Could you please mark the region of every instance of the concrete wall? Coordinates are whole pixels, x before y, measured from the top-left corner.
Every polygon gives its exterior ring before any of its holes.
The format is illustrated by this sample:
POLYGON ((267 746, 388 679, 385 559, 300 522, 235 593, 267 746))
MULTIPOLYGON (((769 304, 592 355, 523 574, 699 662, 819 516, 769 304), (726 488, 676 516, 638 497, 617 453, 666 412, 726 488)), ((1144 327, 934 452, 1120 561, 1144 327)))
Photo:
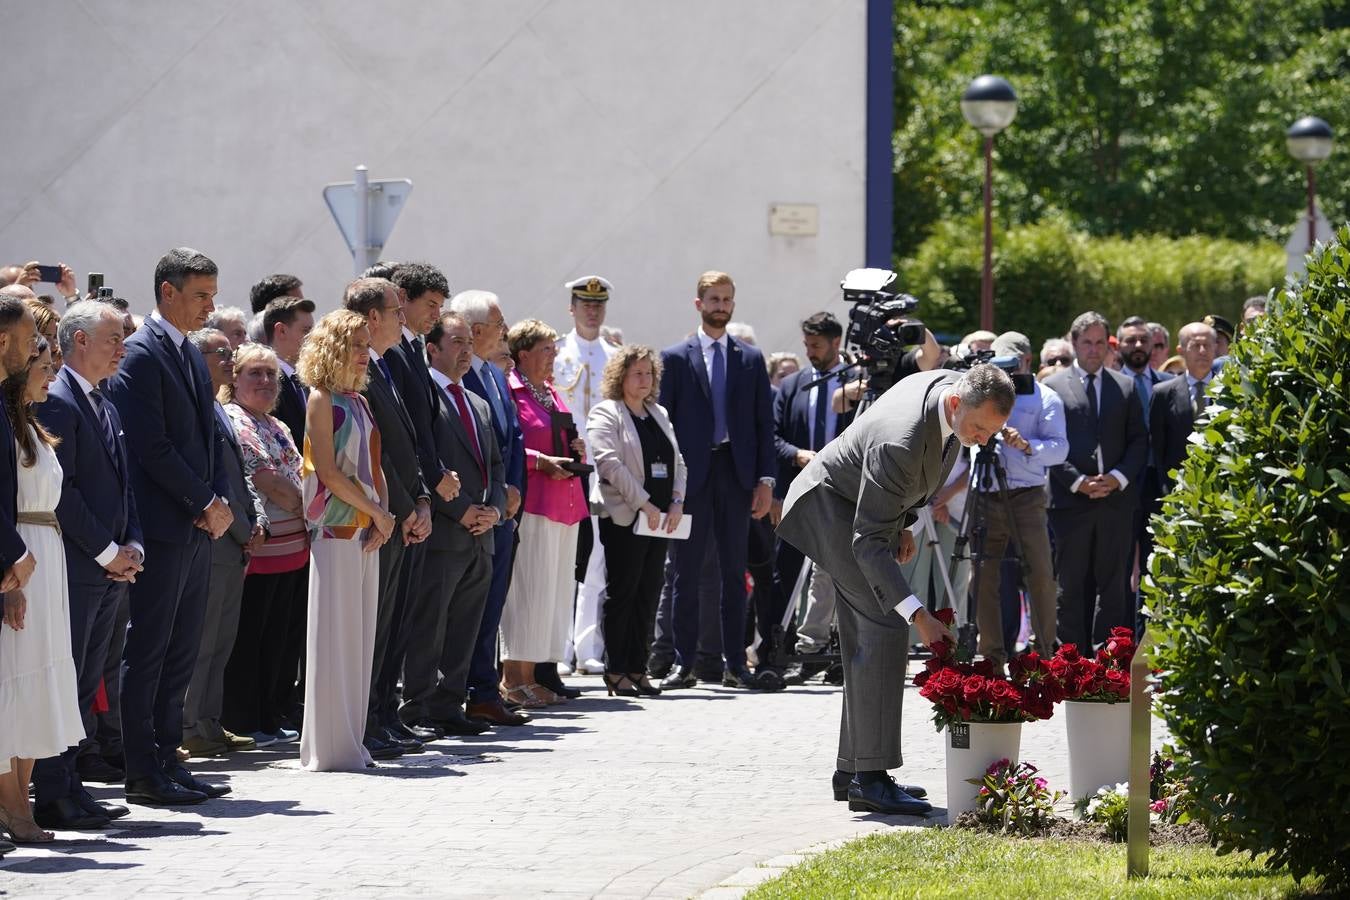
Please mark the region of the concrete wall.
POLYGON ((298 274, 321 309, 333 308, 352 269, 350 255, 320 196, 324 182, 350 180, 354 164, 368 164, 371 177, 408 177, 415 189, 382 255, 394 259, 426 259, 445 269, 455 290, 478 286, 499 292, 511 322, 531 314, 569 328, 563 280, 599 272, 616 284, 609 320, 633 339, 665 345, 696 327, 690 300, 699 271, 726 268, 739 282, 737 318, 753 323, 766 350, 799 345, 795 321, 820 307, 842 312, 837 287, 842 272, 863 262, 866 0, 508 0, 504 2, 181 0, 18 0, 5 4, 6 43, 0 105, 8 114, 0 187, 0 262, 66 261, 81 274, 96 269, 141 311, 149 310, 153 262, 169 247, 186 243, 209 254, 222 266, 220 302, 245 306, 248 285, 274 270, 298 274), (819 204, 817 237, 770 237, 767 211, 775 201, 819 204))

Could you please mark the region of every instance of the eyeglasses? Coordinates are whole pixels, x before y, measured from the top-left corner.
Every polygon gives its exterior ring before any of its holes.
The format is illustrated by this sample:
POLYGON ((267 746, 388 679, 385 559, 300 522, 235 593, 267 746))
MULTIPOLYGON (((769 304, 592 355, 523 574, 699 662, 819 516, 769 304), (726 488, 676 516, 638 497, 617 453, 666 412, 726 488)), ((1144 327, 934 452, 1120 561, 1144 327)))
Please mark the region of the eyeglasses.
POLYGON ((234 351, 230 348, 226 347, 224 348, 218 348, 207 351, 209 353, 219 356, 221 361, 227 360, 232 361, 234 356, 234 351))
POLYGON ((1166 349, 1166 344, 1162 342, 1156 342, 1151 346, 1155 349, 1166 349))

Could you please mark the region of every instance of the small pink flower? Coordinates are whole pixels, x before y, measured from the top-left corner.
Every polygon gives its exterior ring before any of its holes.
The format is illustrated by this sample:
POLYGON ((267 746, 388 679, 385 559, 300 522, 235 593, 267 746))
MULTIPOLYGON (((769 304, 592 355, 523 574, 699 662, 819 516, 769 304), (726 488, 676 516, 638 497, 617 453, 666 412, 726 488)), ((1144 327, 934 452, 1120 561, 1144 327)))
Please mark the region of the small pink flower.
POLYGON ((1166 812, 1168 807, 1168 801, 1165 799, 1160 799, 1149 804, 1150 811, 1156 814, 1161 814, 1166 812))
POLYGON ((1035 780, 1036 787, 1041 790, 1045 790, 1048 786, 1048 782, 1044 778, 1036 777, 1035 780))
POLYGON ((1003 768, 1008 766, 1010 762, 1006 757, 995 762, 988 767, 985 774, 993 774, 1003 768))

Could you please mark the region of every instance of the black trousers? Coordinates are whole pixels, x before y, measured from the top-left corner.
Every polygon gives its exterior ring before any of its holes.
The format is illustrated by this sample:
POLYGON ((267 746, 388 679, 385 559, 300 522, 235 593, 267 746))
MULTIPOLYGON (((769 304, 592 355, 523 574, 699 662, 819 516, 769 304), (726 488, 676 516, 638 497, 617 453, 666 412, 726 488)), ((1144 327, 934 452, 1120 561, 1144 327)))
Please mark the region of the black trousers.
MULTIPOLYGON (((371 683, 367 698, 368 704, 367 733, 371 734, 383 726, 388 698, 383 695, 391 683, 389 669, 392 664, 393 647, 403 627, 412 585, 404 573, 411 559, 411 551, 420 545, 404 545, 401 539, 397 536, 381 546, 379 564, 379 593, 371 672, 371 683)), ((396 682, 399 672, 394 672, 392 677, 396 682)))
POLYGON ((639 673, 645 671, 657 604, 662 588, 668 539, 634 534, 631 526, 620 526, 606 516, 599 519, 599 533, 606 560, 606 601, 603 611, 602 627, 606 651, 606 670, 616 673, 639 673))
POLYGON ((273 735, 281 726, 277 698, 284 688, 289 696, 297 669, 293 660, 287 668, 286 646, 294 616, 295 595, 307 593, 308 566, 294 571, 274 574, 249 574, 245 578, 238 627, 232 651, 224 672, 221 725, 233 733, 246 736, 259 731, 273 735))
POLYGON ((1112 627, 1123 626, 1134 627, 1135 613, 1133 596, 1126 593, 1126 573, 1133 551, 1133 504, 1101 500, 1068 508, 1050 509, 1049 517, 1054 536, 1054 559, 1058 583, 1058 636, 1061 643, 1075 643, 1085 655, 1097 644, 1104 643, 1112 627))

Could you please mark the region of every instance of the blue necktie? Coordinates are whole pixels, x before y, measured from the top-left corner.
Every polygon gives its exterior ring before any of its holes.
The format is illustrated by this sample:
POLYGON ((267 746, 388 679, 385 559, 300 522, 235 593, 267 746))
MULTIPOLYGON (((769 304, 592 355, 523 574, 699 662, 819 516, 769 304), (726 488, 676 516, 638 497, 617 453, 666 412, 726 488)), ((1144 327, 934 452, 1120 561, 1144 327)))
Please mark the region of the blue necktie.
POLYGON ((387 385, 393 388, 391 373, 386 361, 381 357, 376 360, 377 366, 381 372, 387 385))
POLYGON ((726 407, 726 374, 725 361, 720 343, 714 342, 712 346, 713 358, 710 378, 713 412, 713 446, 718 446, 727 440, 726 407))
POLYGON ((812 441, 812 450, 820 450, 827 441, 826 431, 827 413, 827 399, 830 395, 829 390, 831 376, 826 376, 827 379, 816 386, 815 404, 812 441))
POLYGON ((105 445, 114 459, 118 459, 116 435, 112 425, 110 416, 105 406, 105 401, 99 389, 93 389, 89 395, 93 400, 96 413, 99 420, 105 445))
POLYGON ((1151 400, 1151 393, 1152 383, 1147 372, 1134 375, 1136 386, 1136 393, 1140 396, 1140 401, 1146 422, 1147 422, 1151 400))

